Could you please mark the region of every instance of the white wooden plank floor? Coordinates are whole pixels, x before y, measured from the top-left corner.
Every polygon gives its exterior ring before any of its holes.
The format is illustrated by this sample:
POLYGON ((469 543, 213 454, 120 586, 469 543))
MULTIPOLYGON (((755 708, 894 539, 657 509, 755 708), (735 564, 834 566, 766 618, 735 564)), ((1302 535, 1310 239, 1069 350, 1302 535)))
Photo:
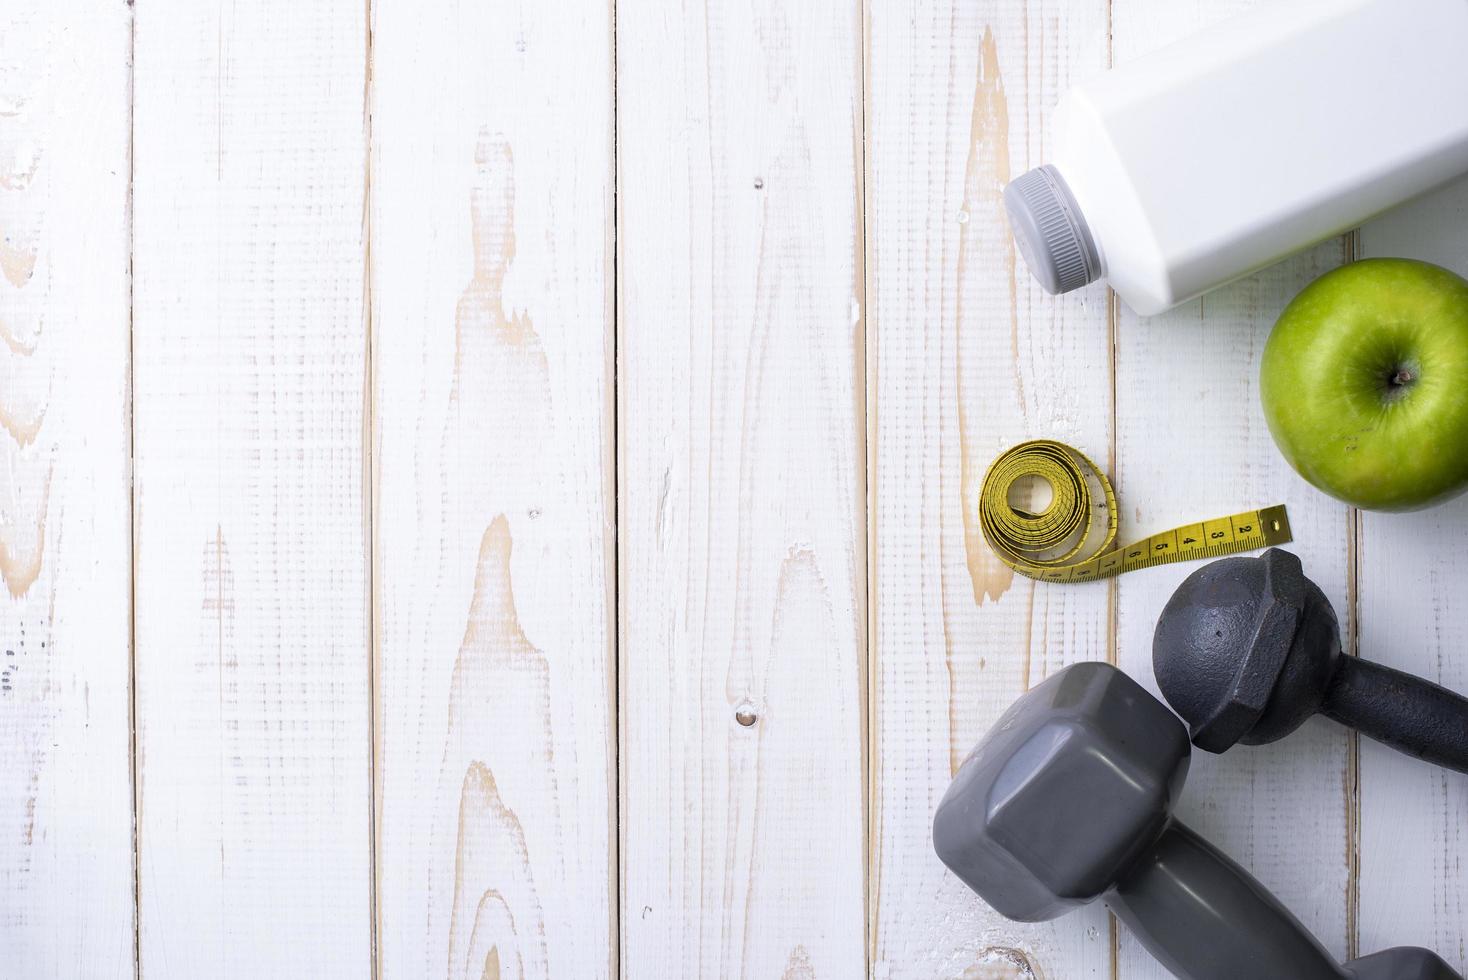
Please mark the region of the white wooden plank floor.
MULTIPOLYGON (((930 850, 930 815, 962 755, 1019 692, 1078 659, 1118 662, 1149 686, 1153 617, 1189 566, 1158 567, 1102 586, 1040 587, 993 560, 976 529, 976 486, 991 457, 1022 438, 1057 437, 1087 450, 1118 481, 1125 537, 1254 504, 1287 502, 1301 555, 1342 615, 1351 649, 1464 691, 1468 502, 1405 517, 1355 513, 1304 486, 1275 453, 1257 405, 1258 357, 1275 315, 1310 278, 1361 255, 1416 255, 1468 273, 1468 180, 1166 315, 1140 319, 1100 288, 1056 299, 1034 288, 1008 240, 998 192, 1009 177, 1046 159, 1048 113, 1067 85, 1264 0, 566 0, 356 0, 13 0, 0 6, 0 809, 0 977, 991 978, 1136 980, 1165 974, 1100 908, 1041 926, 1005 922, 944 871, 930 850)), ((1468 969, 1468 778, 1411 762, 1322 721, 1281 745, 1195 759, 1182 815, 1250 868, 1338 955, 1415 942, 1468 969)))

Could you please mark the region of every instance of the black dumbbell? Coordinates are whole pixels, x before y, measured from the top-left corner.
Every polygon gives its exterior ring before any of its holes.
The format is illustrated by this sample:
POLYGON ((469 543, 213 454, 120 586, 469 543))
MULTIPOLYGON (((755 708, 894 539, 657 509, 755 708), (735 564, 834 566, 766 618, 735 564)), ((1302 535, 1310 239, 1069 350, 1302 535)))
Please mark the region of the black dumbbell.
POLYGON ((1120 671, 1104 663, 1083 663, 1064 669, 1019 698, 964 762, 937 810, 933 828, 935 850, 946 865, 1001 914, 1023 922, 1051 919, 1100 897, 1173 975, 1193 980, 1464 980, 1436 954, 1404 946, 1340 965, 1266 889, 1231 860, 1170 816, 1174 800, 1183 786, 1191 754, 1185 730, 1162 703, 1120 671))
POLYGON ((1161 693, 1188 724, 1193 744, 1219 754, 1238 742, 1260 744, 1283 738, 1317 711, 1414 757, 1468 773, 1468 699, 1426 680, 1355 657, 1342 656, 1336 615, 1320 589, 1304 575, 1297 556, 1272 548, 1258 558, 1236 557, 1217 560, 1193 572, 1178 588, 1161 613, 1154 636, 1153 666, 1161 693))

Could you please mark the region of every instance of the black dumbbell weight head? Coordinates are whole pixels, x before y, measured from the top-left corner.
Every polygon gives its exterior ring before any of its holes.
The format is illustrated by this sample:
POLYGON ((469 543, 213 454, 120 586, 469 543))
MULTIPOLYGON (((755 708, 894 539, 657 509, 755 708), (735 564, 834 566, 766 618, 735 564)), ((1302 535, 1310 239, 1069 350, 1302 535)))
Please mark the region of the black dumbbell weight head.
POLYGON ((1321 590, 1305 576, 1296 555, 1272 548, 1258 558, 1236 557, 1217 560, 1195 571, 1179 586, 1160 615, 1154 636, 1153 663, 1160 692, 1188 724, 1193 744, 1219 754, 1237 743, 1262 744, 1285 737, 1317 711, 1413 756, 1468 773, 1468 699, 1423 679, 1355 657, 1342 656, 1337 618, 1321 590))

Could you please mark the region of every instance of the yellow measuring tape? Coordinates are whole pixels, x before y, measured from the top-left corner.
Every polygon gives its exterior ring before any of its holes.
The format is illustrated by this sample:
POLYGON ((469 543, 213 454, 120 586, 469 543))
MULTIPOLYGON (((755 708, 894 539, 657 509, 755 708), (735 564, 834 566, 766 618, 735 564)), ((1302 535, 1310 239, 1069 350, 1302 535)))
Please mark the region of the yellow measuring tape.
POLYGON ((1073 582, 1100 579, 1151 566, 1180 561, 1215 557, 1291 541, 1291 532, 1283 504, 1163 531, 1123 548, 1113 548, 1118 526, 1118 505, 1110 482, 1090 458, 1070 446, 1051 440, 1035 440, 1012 447, 992 463, 984 478, 979 498, 979 523, 986 541, 1005 565, 1026 576, 1046 581, 1073 582), (1010 488, 1024 478, 1037 478, 1051 485, 1052 501, 1041 513, 1032 514, 1009 503, 1010 488), (1086 557, 1077 557, 1086 547, 1097 515, 1104 505, 1107 523, 1104 537, 1086 557), (1104 490, 1104 504, 1094 502, 1088 475, 1104 490))

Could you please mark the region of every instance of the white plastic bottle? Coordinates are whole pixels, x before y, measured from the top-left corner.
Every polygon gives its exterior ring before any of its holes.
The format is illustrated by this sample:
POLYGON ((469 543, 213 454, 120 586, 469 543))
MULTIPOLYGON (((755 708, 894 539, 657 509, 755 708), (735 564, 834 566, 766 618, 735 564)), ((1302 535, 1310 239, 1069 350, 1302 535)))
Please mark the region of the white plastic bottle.
POLYGON ((1057 108, 1053 162, 1016 177, 1004 194, 1017 246, 1044 289, 1059 294, 1105 277, 1130 307, 1144 315, 1159 312, 1357 224, 1468 170, 1468 0, 1293 0, 1272 3, 1073 88, 1057 108))

